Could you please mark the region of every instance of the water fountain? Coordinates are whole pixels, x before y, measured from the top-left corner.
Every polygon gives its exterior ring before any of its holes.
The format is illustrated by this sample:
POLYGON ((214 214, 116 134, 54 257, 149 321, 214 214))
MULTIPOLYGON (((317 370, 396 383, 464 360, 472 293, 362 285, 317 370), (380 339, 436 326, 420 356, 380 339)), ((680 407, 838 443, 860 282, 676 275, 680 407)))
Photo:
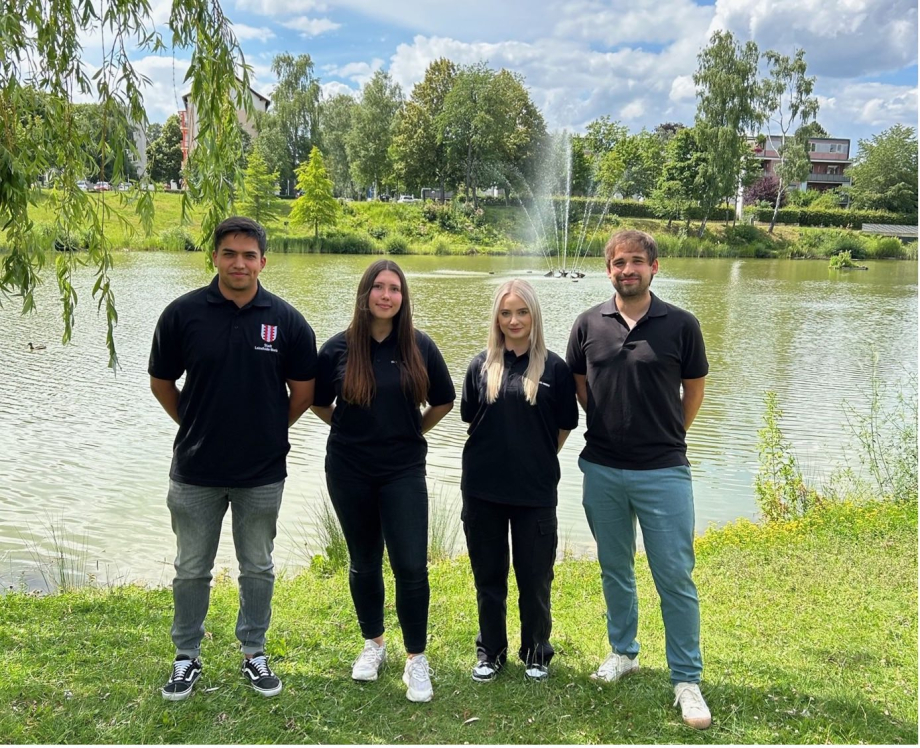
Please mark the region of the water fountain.
POLYGON ((595 238, 607 215, 612 197, 607 197, 589 235, 589 231, 596 208, 599 183, 593 179, 587 195, 586 206, 580 221, 580 230, 570 253, 569 231, 571 226, 573 153, 570 134, 564 131, 553 136, 549 152, 532 185, 516 168, 505 168, 496 175, 497 180, 511 192, 523 210, 533 231, 535 246, 539 249, 547 267, 546 277, 579 279, 585 276, 583 268, 590 242, 595 238))

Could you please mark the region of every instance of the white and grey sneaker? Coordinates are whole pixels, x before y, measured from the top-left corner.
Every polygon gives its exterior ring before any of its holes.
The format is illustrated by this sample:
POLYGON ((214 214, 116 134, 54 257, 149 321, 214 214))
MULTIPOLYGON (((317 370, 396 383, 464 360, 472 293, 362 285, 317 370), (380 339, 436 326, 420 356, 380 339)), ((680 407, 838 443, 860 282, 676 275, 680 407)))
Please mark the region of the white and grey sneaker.
POLYGON ((357 681, 376 681, 379 673, 386 661, 386 642, 379 645, 369 639, 365 641, 363 650, 353 664, 352 674, 352 678, 357 681))
POLYGON ((681 682, 674 686, 675 697, 674 706, 680 706, 682 711, 682 717, 685 724, 699 730, 703 730, 710 727, 712 720, 711 713, 700 691, 699 683, 681 682))
POLYGON ((431 671, 426 656, 422 654, 418 654, 413 657, 407 659, 403 676, 403 681, 407 687, 407 699, 414 702, 429 702, 433 696, 433 689, 430 677, 431 671))
POLYGON ((173 663, 171 676, 161 690, 161 695, 165 700, 174 701, 181 701, 191 696, 194 685, 202 673, 202 664, 200 658, 191 658, 185 655, 178 655, 173 663))
POLYGON ((494 680, 502 666, 497 662, 486 659, 480 659, 472 670, 472 680, 479 682, 486 682, 494 680))
POLYGON ((625 676, 638 671, 639 667, 638 655, 631 659, 628 656, 611 652, 595 673, 591 674, 591 679, 609 682, 615 682, 625 676))

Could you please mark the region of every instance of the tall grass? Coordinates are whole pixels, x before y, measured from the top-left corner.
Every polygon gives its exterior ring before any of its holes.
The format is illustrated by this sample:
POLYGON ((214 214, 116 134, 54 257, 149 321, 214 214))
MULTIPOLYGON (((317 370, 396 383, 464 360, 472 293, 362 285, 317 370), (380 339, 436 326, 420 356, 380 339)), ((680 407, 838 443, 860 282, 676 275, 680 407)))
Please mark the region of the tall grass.
POLYGON ((457 550, 460 527, 460 498, 459 493, 442 484, 436 482, 436 500, 429 499, 429 533, 428 558, 430 562, 442 561, 452 558, 457 550))
POLYGON ((87 535, 77 536, 70 531, 64 516, 54 518, 46 517, 40 528, 39 536, 47 541, 45 545, 35 539, 35 533, 30 533, 29 539, 19 534, 42 580, 44 589, 50 592, 64 592, 95 584, 97 576, 90 569, 87 535))

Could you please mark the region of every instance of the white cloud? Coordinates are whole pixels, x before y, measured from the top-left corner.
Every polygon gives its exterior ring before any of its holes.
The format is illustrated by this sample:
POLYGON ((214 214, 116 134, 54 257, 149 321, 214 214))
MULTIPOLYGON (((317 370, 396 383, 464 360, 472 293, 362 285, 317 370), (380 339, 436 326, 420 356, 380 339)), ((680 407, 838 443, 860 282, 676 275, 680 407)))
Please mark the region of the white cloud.
POLYGON ((232 29, 238 40, 242 41, 256 39, 262 42, 266 42, 270 39, 275 37, 274 31, 266 27, 254 27, 239 23, 234 23, 232 29))
POLYGON ((669 96, 670 100, 677 102, 695 99, 696 93, 696 89, 692 75, 682 75, 677 77, 672 81, 669 96))
POLYGON ((337 95, 344 94, 357 98, 359 92, 343 83, 334 81, 334 82, 323 83, 320 85, 322 100, 327 101, 337 95))
POLYGON ((236 0, 234 6, 237 10, 249 12, 263 16, 287 16, 307 13, 313 11, 323 12, 328 8, 326 3, 313 0, 287 0, 283 4, 273 0, 236 0))
POLYGON ((918 115, 918 88, 868 82, 838 84, 827 96, 819 96, 821 107, 818 119, 832 134, 847 137, 854 123, 864 125, 874 132, 884 129, 895 123, 916 124, 918 115))
POLYGON ((323 71, 329 75, 350 80, 362 87, 369 81, 375 72, 383 67, 384 61, 379 58, 374 58, 370 63, 366 62, 353 62, 341 66, 329 65, 324 67, 323 71))
POLYGON ((561 16, 554 28, 555 37, 579 38, 601 42, 609 46, 630 42, 639 46, 666 43, 687 36, 698 36, 704 33, 713 16, 713 9, 708 6, 699 6, 690 0, 635 0, 627 5, 610 3, 604 0, 586 0, 582 2, 564 3, 560 9, 561 16))
POLYGON ((743 38, 756 41, 761 50, 774 49, 784 54, 791 54, 796 47, 805 49, 810 73, 825 77, 844 78, 871 75, 902 68, 917 63, 918 17, 916 0, 844 0, 837 2, 822 0, 761 0, 755 3, 748 0, 718 0, 712 27, 731 30, 743 38))
POLYGON ((334 22, 327 18, 310 18, 303 16, 281 24, 285 27, 299 32, 301 37, 306 38, 311 38, 336 29, 340 28, 341 24, 334 22))

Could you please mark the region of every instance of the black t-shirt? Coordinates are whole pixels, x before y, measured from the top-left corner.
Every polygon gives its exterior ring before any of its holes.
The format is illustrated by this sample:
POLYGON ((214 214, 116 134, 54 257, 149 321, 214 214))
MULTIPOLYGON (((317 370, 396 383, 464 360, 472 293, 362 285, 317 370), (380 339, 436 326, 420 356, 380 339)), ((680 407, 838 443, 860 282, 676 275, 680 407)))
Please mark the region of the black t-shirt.
POLYGON ((516 356, 513 351, 505 351, 502 382, 496 402, 489 404, 486 397, 487 383, 482 368, 487 354, 483 351, 473 359, 465 377, 461 402, 461 419, 470 424, 463 454, 462 490, 473 497, 498 503, 531 506, 556 506, 560 470, 557 454, 559 430, 573 430, 578 424, 578 409, 573 376, 565 362, 555 353, 549 352, 540 380, 536 405, 531 405, 525 398, 522 378, 529 364, 529 355, 516 356))
POLYGON ((587 310, 577 318, 570 336, 566 359, 574 374, 586 375, 588 401, 585 438, 587 443, 580 456, 588 461, 614 468, 640 470, 688 465, 680 380, 701 378, 709 373, 703 338, 698 320, 692 314, 653 296, 646 315, 630 330, 617 309, 613 298, 587 310))
POLYGON ((167 306, 159 318, 153 338, 148 371, 153 378, 174 381, 187 374, 179 399, 180 426, 175 441, 170 477, 177 482, 206 486, 253 487, 278 482, 286 477, 285 457, 289 450, 288 431, 289 399, 285 380, 308 381, 316 376, 317 355, 314 332, 297 309, 260 286, 253 300, 241 308, 220 293, 216 276, 210 285, 181 296, 167 306))
MULTIPOLYGON (((398 359, 397 333, 395 329, 382 343, 371 339, 371 354, 377 394, 368 408, 349 403, 341 396, 348 352, 345 331, 334 335, 320 349, 314 405, 329 406, 335 401, 330 435, 327 444, 327 468, 353 470, 371 478, 386 477, 413 468, 424 468, 427 451, 427 443, 422 433, 421 409, 404 390, 400 380, 400 363, 398 359)), ((455 400, 455 389, 442 355, 430 336, 415 329, 416 341, 429 378, 427 401, 432 406, 444 405, 455 400)))

